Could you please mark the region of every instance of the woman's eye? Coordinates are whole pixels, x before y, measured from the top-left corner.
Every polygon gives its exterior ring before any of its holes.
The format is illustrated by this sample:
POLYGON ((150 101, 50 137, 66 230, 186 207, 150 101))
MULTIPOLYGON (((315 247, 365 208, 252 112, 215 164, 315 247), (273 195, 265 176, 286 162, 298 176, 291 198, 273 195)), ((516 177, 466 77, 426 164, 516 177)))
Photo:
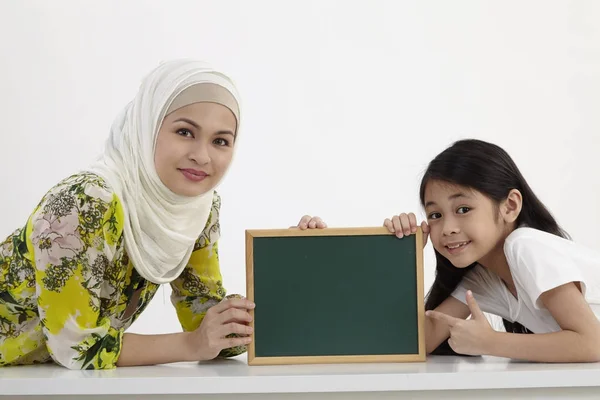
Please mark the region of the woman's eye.
POLYGON ((432 213, 428 215, 428 219, 437 219, 441 218, 441 213, 435 212, 433 213, 432 213))
POLYGON ((177 129, 177 134, 181 136, 189 137, 193 137, 193 134, 187 129, 179 129, 178 131, 177 129))
POLYGON ((460 206, 457 210, 457 213, 460 214, 464 214, 470 211, 470 208, 465 206, 461 207, 460 206))
POLYGON ((214 143, 220 146, 227 146, 229 145, 229 141, 226 139, 220 138, 218 138, 214 140, 214 143))

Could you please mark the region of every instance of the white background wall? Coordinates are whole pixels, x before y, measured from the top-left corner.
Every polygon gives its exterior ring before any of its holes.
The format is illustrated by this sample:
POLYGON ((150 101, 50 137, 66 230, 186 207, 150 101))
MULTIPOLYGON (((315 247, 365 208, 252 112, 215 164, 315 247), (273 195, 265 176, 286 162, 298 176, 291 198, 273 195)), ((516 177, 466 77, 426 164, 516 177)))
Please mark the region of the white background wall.
MULTIPOLYGON (((245 293, 244 229, 289 227, 304 213, 321 215, 332 226, 380 226, 384 218, 403 211, 419 211, 417 187, 428 160, 456 139, 470 136, 492 141, 508 149, 535 190, 575 240, 600 249, 600 169, 598 162, 600 143, 600 1, 474 1, 257 1, 83 1, 0 0, 0 237, 23 225, 39 198, 58 180, 88 164, 100 152, 115 113, 132 97, 142 76, 164 59, 175 57, 203 58, 222 67, 237 81, 244 100, 238 157, 220 189, 223 199, 221 256, 223 276, 229 292, 245 293)), ((180 330, 165 287, 133 328, 134 332, 155 333, 180 330)), ((432 248, 426 246, 426 288, 433 280, 432 248)))

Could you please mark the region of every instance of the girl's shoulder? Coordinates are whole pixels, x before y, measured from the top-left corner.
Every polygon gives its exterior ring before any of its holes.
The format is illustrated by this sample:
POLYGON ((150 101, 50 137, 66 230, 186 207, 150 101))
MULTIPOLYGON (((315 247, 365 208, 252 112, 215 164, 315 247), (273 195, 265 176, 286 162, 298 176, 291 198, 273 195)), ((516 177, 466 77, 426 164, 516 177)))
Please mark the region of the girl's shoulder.
POLYGON ((533 245, 537 251, 541 248, 553 248, 556 246, 569 246, 574 244, 572 241, 557 235, 526 226, 524 226, 516 229, 508 235, 505 241, 504 246, 505 251, 516 250, 523 247, 531 248, 533 245))
POLYGON ((528 227, 520 227, 511 233, 504 242, 504 252, 511 267, 524 266, 529 270, 542 269, 551 274, 552 268, 563 269, 570 265, 574 269, 584 268, 589 265, 596 269, 600 262, 600 252, 584 245, 551 233, 528 227))
POLYGON ((524 279, 532 274, 537 276, 540 272, 539 270, 545 268, 549 271, 558 259, 557 255, 561 256, 565 254, 564 247, 569 247, 572 243, 566 239, 550 233, 529 227, 519 227, 509 234, 505 241, 503 248, 506 258, 514 277, 520 280, 524 279))

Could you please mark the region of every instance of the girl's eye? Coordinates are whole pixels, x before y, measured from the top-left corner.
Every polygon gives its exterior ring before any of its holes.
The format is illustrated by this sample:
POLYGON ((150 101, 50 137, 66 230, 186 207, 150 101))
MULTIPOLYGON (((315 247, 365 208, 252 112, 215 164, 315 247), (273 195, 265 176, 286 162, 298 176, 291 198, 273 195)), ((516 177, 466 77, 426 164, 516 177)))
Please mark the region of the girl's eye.
POLYGON ((193 137, 193 134, 187 129, 180 129, 176 131, 177 134, 181 136, 188 137, 193 137))
POLYGON ((214 142, 212 142, 220 146, 227 146, 229 145, 229 141, 226 139, 222 138, 219 138, 215 139, 214 142))
POLYGON ((464 214, 470 211, 470 208, 465 206, 461 207, 460 206, 457 210, 457 213, 460 214, 464 214))
POLYGON ((441 218, 441 213, 435 212, 433 213, 432 213, 428 215, 428 219, 437 219, 441 218))

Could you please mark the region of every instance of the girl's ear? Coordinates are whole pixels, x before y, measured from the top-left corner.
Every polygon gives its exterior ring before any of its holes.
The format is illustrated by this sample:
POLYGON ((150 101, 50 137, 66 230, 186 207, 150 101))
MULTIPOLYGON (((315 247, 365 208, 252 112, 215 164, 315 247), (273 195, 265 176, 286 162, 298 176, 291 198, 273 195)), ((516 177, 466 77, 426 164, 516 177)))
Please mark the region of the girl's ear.
POLYGON ((519 190, 513 188, 509 193, 507 197, 504 201, 501 206, 501 215, 505 222, 512 223, 516 221, 521 211, 522 207, 522 196, 519 190))

